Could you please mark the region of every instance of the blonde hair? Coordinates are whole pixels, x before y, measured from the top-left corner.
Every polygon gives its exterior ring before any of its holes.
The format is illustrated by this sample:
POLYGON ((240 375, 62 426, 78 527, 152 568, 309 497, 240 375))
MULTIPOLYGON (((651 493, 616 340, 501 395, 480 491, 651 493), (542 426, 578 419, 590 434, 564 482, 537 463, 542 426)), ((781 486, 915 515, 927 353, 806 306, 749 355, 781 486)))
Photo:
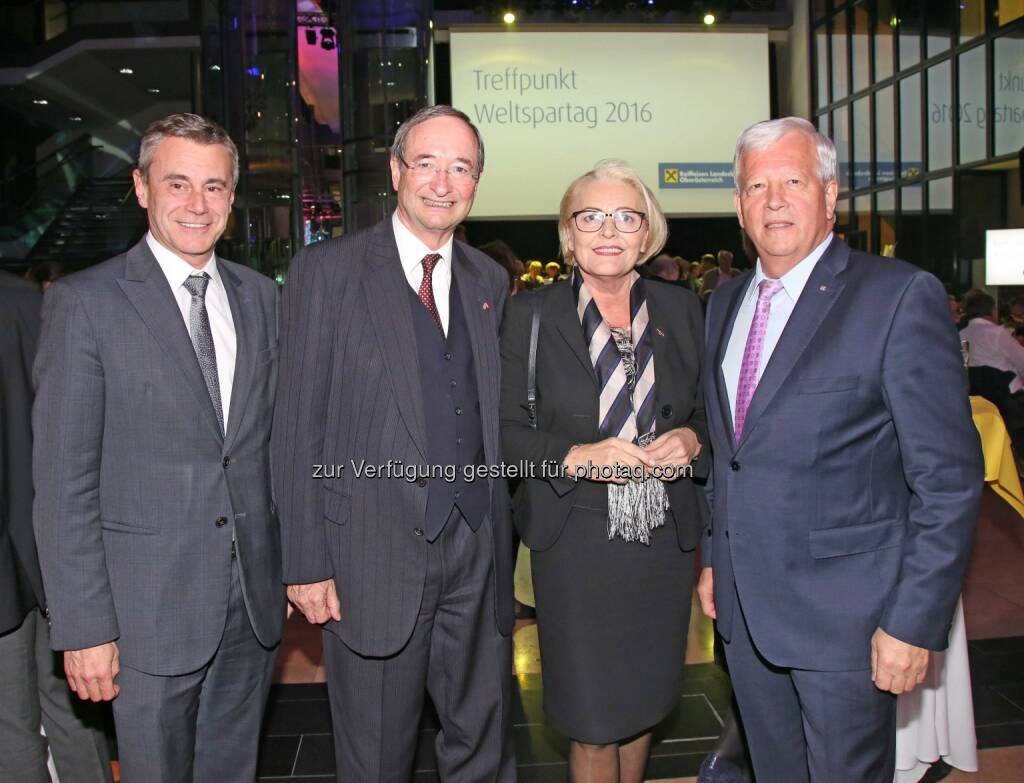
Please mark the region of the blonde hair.
POLYGON ((637 265, 641 264, 659 253, 666 243, 668 236, 667 223, 657 199, 636 173, 625 161, 617 159, 605 159, 598 162, 593 169, 580 176, 569 185, 560 203, 558 230, 561 253, 567 264, 574 264, 570 243, 572 235, 572 222, 571 213, 573 204, 580 190, 591 182, 609 180, 623 182, 633 187, 642 198, 648 227, 647 246, 643 251, 637 265))

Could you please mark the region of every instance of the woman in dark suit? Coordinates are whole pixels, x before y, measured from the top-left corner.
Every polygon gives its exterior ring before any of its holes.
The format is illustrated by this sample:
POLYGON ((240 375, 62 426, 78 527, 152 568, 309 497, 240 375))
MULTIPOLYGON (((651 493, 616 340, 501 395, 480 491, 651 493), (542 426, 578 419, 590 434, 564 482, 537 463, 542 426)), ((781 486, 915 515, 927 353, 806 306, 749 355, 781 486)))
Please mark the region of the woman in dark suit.
POLYGON ((605 160, 571 184, 561 202, 559 232, 564 258, 574 267, 571 278, 508 302, 502 337, 502 435, 506 462, 533 464, 534 472, 515 494, 515 518, 524 542, 531 548, 547 716, 571 741, 570 780, 641 782, 654 727, 678 704, 693 583, 693 554, 705 514, 702 490, 692 480, 707 473, 700 446, 707 440, 701 388, 702 322, 700 302, 690 290, 642 280, 634 269, 661 249, 667 237, 666 221, 652 193, 626 164, 605 160), (534 301, 540 313, 536 366, 537 426, 532 426, 527 404, 529 349, 534 301))

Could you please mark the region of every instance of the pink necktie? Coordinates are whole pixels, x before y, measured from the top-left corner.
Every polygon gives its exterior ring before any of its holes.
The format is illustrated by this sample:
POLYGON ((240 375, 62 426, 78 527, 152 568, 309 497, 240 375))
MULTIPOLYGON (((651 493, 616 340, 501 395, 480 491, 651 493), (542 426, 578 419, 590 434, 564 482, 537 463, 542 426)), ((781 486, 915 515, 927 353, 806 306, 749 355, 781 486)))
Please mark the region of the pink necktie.
POLYGON ((418 293, 419 298, 430 314, 444 337, 444 331, 438 309, 435 300, 432 287, 432 273, 438 261, 443 257, 439 254, 427 254, 422 260, 423 276, 418 293))
POLYGON ((746 414, 760 378, 760 367, 764 344, 764 338, 771 310, 771 300, 776 293, 782 289, 782 283, 776 279, 765 279, 758 284, 758 297, 754 315, 747 338, 740 371, 736 396, 734 422, 735 439, 738 443, 742 436, 746 414))

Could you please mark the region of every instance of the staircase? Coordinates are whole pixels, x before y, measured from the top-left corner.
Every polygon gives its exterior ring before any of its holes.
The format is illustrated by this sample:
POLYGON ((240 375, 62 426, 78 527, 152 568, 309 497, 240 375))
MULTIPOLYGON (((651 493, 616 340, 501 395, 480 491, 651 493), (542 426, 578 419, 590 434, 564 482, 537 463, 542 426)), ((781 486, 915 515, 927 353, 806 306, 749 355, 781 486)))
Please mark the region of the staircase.
POLYGON ((106 259, 125 251, 144 234, 146 226, 146 213, 138 204, 132 189, 131 177, 88 178, 76 190, 27 256, 30 261, 57 261, 63 264, 67 273, 106 259))

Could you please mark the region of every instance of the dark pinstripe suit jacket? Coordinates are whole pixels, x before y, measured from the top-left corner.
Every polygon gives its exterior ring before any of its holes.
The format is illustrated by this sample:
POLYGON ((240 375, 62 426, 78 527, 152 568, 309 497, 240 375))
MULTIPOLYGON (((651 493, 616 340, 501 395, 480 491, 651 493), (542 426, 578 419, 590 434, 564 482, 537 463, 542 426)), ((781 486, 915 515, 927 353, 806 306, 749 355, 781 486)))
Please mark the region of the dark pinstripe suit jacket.
MULTIPOLYGON (((281 521, 285 583, 304 584, 334 578, 341 599, 342 621, 326 626, 359 654, 379 657, 397 652, 412 634, 424 586, 428 545, 422 533, 429 484, 395 476, 407 467, 427 465, 423 406, 410 296, 389 219, 370 229, 303 249, 292 263, 283 301, 282 360, 272 443, 275 496, 281 521), (357 474, 359 464, 391 467, 392 478, 357 474)), ((452 263, 473 346, 487 466, 499 464, 499 360, 497 336, 507 290, 507 276, 491 259, 461 243, 456 243, 452 263)), ((507 635, 513 626, 511 587, 511 533, 506 482, 500 478, 490 481, 497 626, 507 635)))

